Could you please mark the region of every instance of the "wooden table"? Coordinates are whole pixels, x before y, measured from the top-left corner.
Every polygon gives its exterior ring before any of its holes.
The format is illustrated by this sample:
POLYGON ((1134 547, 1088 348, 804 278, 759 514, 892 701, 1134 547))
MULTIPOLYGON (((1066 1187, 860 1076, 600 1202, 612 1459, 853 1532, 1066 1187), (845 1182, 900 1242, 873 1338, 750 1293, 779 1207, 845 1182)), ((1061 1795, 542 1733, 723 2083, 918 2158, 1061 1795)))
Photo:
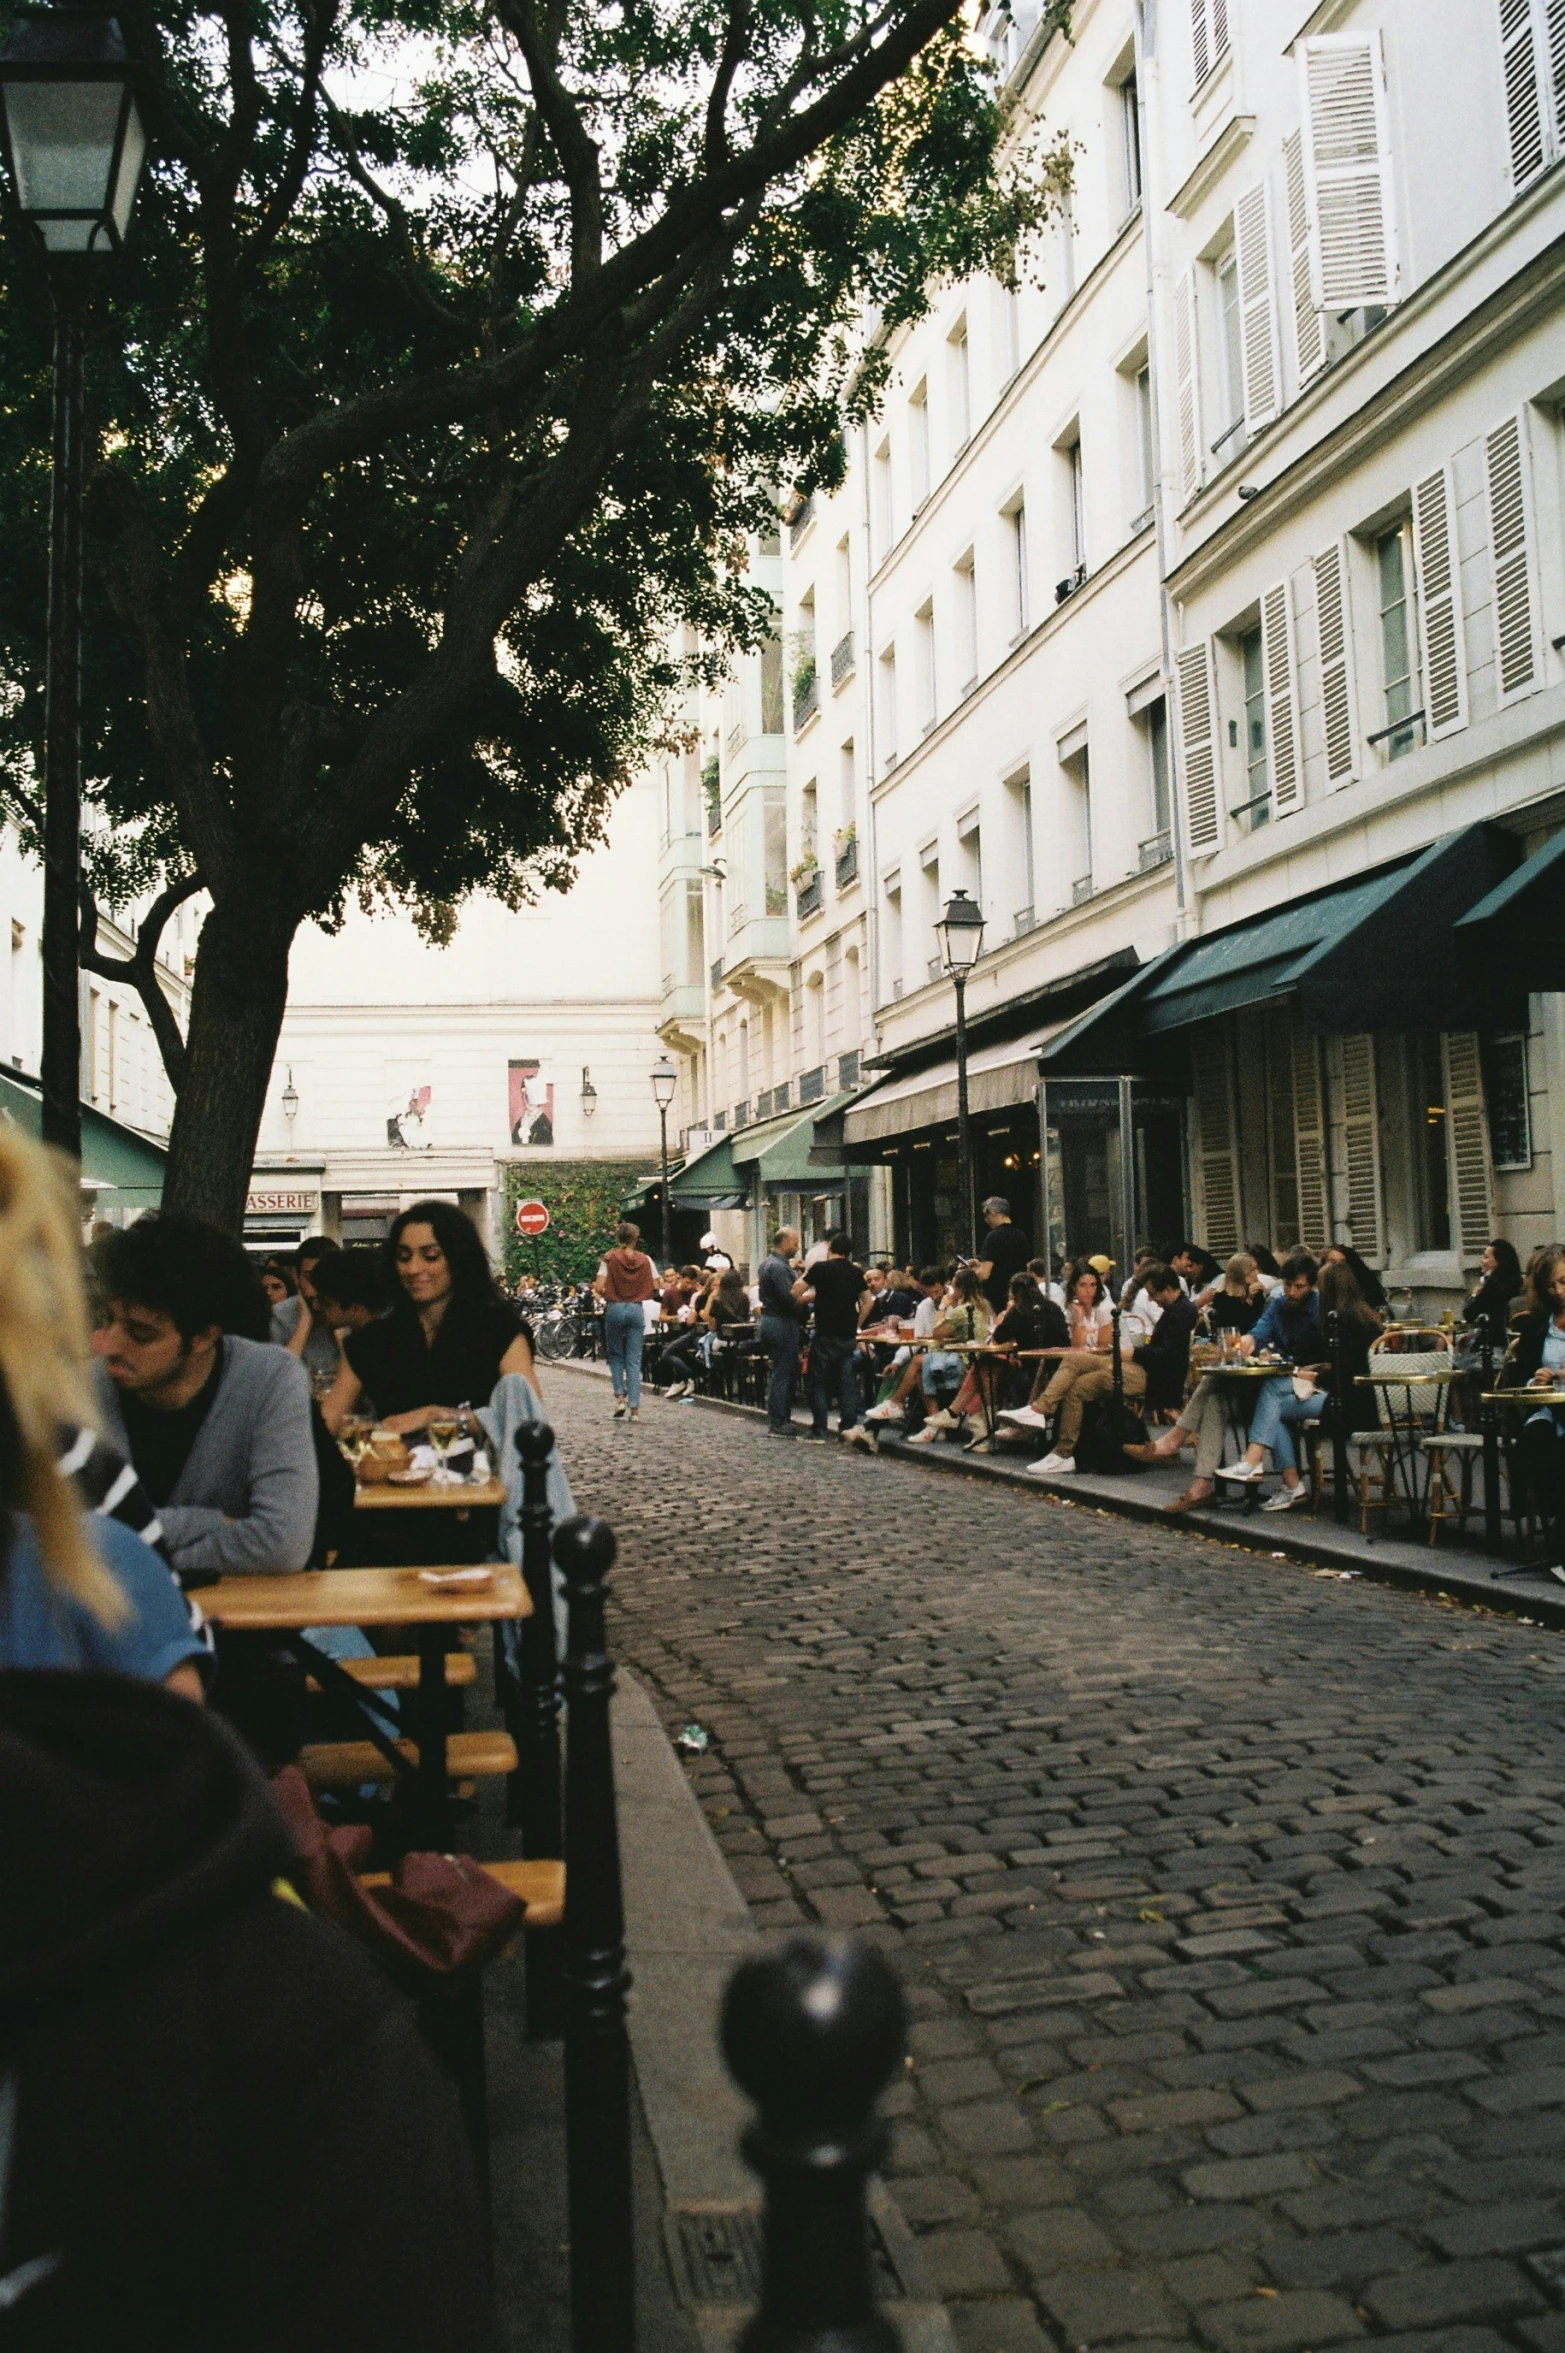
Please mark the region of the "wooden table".
POLYGON ((202 1591, 202 1610, 212 1624, 230 1632, 277 1633, 326 1692, 354 1710, 375 1747, 414 1788, 414 1842, 444 1852, 450 1842, 446 1749, 445 1633, 453 1626, 523 1620, 531 1615, 532 1604, 519 1571, 501 1563, 488 1583, 441 1588, 428 1584, 417 1568, 372 1568, 225 1577, 202 1591), (411 1768, 375 1716, 377 1710, 390 1719, 382 1696, 358 1686, 332 1658, 306 1639, 309 1630, 366 1624, 416 1629, 420 1666, 413 1730, 418 1762, 411 1768))
POLYGON ((384 1482, 357 1485, 355 1510, 405 1510, 452 1509, 461 1514, 476 1508, 501 1506, 506 1498, 502 1480, 493 1478, 442 1483, 431 1480, 413 1485, 401 1485, 384 1482))

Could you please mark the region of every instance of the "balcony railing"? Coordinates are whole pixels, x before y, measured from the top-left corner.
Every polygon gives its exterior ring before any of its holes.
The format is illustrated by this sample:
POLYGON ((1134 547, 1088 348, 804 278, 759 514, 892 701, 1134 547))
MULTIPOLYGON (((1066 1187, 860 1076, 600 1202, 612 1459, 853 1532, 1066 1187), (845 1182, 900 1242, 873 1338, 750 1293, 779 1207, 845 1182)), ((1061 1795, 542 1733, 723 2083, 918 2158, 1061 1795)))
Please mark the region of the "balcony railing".
POLYGON ((1171 831, 1163 830, 1139 844, 1139 872, 1146 873, 1172 861, 1174 852, 1171 831))
POLYGON ((710 968, 710 985, 714 991, 722 985, 724 970, 723 958, 719 957, 712 961, 710 968))
POLYGON ((1092 874, 1076 879, 1072 886, 1072 906, 1079 906, 1091 899, 1094 894, 1094 884, 1092 874))
POLYGON ((825 1092, 825 1074, 823 1065, 801 1073, 798 1084, 800 1105, 804 1105, 822 1100, 825 1092))
POLYGON ((834 870, 836 887, 840 890, 853 882, 857 877, 858 870, 856 837, 839 847, 835 854, 834 870))
POLYGON ((820 685, 818 672, 812 664, 803 682, 795 685, 793 707, 793 727, 796 734, 802 731, 808 722, 818 712, 820 701, 820 685))
POLYGON ((838 1090, 850 1089, 859 1085, 860 1069, 860 1055, 858 1050, 851 1050, 838 1057, 838 1090))
POLYGON ((854 632, 850 629, 839 640, 832 650, 831 659, 831 682, 834 693, 855 673, 855 647, 854 632))
POLYGON ((796 886, 796 912, 800 920, 820 910, 823 902, 823 875, 817 867, 808 880, 796 886))
POLYGON ((816 510, 815 494, 811 492, 800 504, 789 519, 789 539, 790 553, 798 547, 814 518, 816 510))
POLYGON ((1030 905, 1016 911, 1013 920, 1013 936, 1020 939, 1037 926, 1036 910, 1030 905))

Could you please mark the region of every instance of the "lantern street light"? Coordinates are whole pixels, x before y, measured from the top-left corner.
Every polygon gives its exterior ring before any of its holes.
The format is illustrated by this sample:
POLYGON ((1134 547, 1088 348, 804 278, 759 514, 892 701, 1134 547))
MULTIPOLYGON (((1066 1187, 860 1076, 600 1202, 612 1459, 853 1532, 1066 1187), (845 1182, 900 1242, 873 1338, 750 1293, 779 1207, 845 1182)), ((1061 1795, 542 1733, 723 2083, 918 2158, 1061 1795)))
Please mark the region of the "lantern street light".
POLYGON ((597 1106, 597 1091, 591 1079, 589 1066, 583 1065, 581 1076, 580 1099, 583 1118, 590 1120, 595 1113, 597 1106))
POLYGON ((82 327, 97 260, 122 250, 147 145, 134 91, 134 69, 116 17, 104 7, 63 0, 63 5, 21 7, 0 59, 0 124, 13 208, 45 253, 53 311, 53 440, 44 767, 44 847, 42 1131, 46 1141, 81 1157, 79 964, 80 740, 82 425, 82 327))
POLYGON ((671 1208, 669 1196, 667 1117, 678 1087, 678 1070, 666 1051, 652 1067, 651 1082, 660 1120, 661 1182, 660 1253, 666 1267, 668 1262, 671 1242, 671 1208))
POLYGON ((965 998, 965 983, 981 952, 984 924, 981 907, 962 889, 953 894, 935 928, 940 945, 943 968, 954 984, 956 1012, 956 1050, 958 1089, 958 1138, 961 1186, 962 1249, 970 1255, 976 1248, 974 1180, 969 1119, 965 998))

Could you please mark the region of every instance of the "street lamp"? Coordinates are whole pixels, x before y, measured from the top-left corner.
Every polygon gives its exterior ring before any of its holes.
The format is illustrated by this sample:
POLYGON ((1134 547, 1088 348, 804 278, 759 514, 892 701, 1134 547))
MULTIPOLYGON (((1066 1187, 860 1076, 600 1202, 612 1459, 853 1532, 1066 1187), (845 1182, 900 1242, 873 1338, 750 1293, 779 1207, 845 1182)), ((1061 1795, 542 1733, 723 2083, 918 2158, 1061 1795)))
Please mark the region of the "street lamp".
POLYGON ((677 1091, 679 1074, 677 1067, 665 1052, 652 1067, 651 1083, 660 1118, 661 1156, 661 1190, 660 1251, 666 1266, 669 1257, 671 1230, 667 1133, 668 1112, 677 1091))
POLYGON ((22 7, 0 58, 0 127, 14 208, 46 256, 53 315, 54 397, 44 770, 44 846, 42 1126, 43 1138, 79 1159, 81 1151, 79 965, 80 738, 82 426, 82 326, 97 257, 115 254, 123 247, 147 143, 134 94, 134 70, 118 22, 108 9, 67 0, 65 5, 22 7))
POLYGON ((292 1069, 288 1066, 285 1086, 282 1091, 280 1101, 291 1144, 293 1123, 297 1116, 300 1104, 300 1097, 293 1080, 292 1069))
POLYGON ((969 1120, 965 999, 965 983, 981 952, 984 924, 981 907, 962 889, 953 894, 935 928, 940 945, 943 968, 954 984, 956 1011, 956 1052, 958 1083, 958 1133, 964 1249, 970 1253, 976 1248, 974 1181, 969 1120))
POLYGON ((581 1077, 580 1098, 581 1109, 584 1119, 591 1119, 597 1107, 597 1091, 591 1079, 589 1066, 583 1065, 581 1077))

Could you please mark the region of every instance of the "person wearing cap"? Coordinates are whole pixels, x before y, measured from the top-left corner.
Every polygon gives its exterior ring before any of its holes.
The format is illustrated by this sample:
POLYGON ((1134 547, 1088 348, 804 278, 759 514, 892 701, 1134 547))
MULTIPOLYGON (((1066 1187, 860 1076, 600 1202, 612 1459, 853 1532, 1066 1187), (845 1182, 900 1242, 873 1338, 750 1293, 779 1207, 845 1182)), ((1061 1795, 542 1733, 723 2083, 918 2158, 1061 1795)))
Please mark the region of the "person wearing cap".
POLYGON ((734 1263, 731 1257, 720 1248, 715 1234, 708 1232, 702 1238, 700 1247, 703 1253, 703 1267, 706 1271, 720 1274, 732 1268, 734 1263))

